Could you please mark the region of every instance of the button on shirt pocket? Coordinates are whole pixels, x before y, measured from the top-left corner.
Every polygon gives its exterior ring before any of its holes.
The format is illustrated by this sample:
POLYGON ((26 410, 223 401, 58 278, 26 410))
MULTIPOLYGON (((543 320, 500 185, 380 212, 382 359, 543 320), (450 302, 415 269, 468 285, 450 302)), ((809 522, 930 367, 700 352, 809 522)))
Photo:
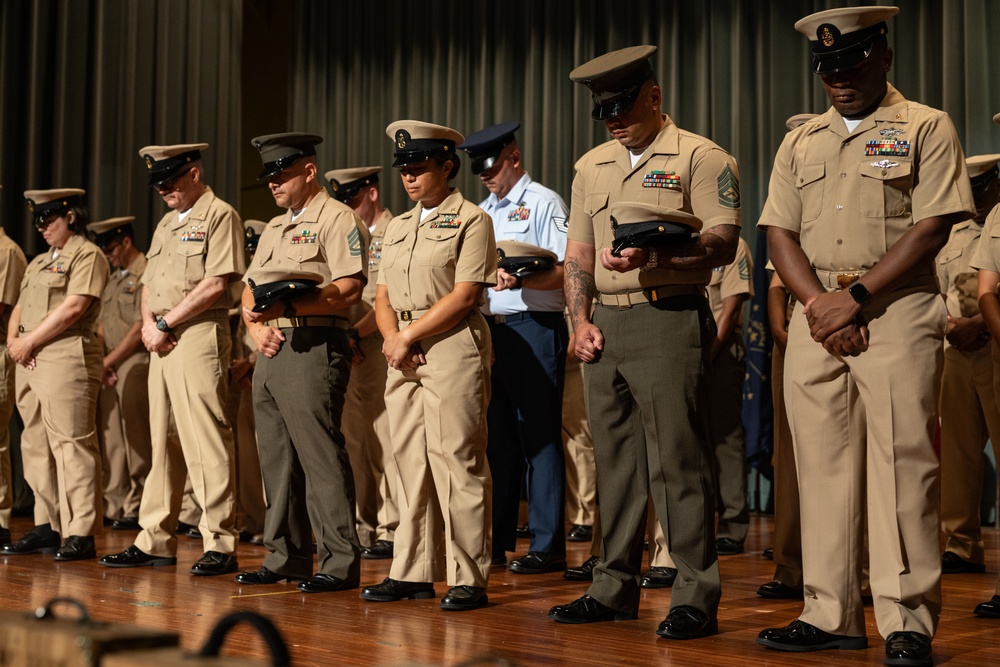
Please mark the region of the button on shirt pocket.
POLYGON ((185 242, 180 242, 177 247, 178 267, 183 273, 182 277, 188 287, 198 283, 204 278, 205 272, 205 261, 204 257, 206 250, 205 243, 185 242))

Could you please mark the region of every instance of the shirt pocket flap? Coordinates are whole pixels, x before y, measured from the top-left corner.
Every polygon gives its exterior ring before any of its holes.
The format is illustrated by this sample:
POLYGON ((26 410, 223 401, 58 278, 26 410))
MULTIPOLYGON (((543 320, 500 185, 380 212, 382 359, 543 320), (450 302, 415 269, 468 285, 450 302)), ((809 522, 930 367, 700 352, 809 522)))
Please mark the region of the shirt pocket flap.
POLYGON ((180 242, 177 247, 177 254, 182 256, 189 257, 200 255, 205 253, 205 243, 200 243, 180 242))
POLYGON ((884 161, 877 161, 869 163, 862 163, 859 167, 858 171, 862 176, 879 180, 886 181, 909 177, 912 168, 912 164, 908 162, 898 162, 888 160, 884 161))
POLYGON ((609 197, 609 193, 596 193, 587 196, 584 202, 584 207, 587 214, 592 217, 608 207, 609 197))
POLYGON ((797 188, 802 188, 824 178, 825 176, 825 163, 812 163, 803 165, 799 171, 799 178, 796 184, 797 188))

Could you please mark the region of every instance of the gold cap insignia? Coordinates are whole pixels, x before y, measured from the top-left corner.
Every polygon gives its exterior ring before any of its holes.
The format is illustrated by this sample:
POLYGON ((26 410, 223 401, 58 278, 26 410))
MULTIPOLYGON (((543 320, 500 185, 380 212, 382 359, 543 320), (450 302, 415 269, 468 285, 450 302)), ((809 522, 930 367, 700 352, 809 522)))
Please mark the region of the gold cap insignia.
POLYGON ((834 36, 830 30, 828 26, 824 26, 820 35, 820 38, 824 46, 829 47, 833 46, 835 42, 834 36))
POLYGON ((396 134, 396 144, 398 148, 403 149, 407 146, 407 135, 405 131, 401 130, 396 134))
POLYGON ((154 162, 154 161, 151 156, 147 155, 145 156, 144 156, 147 167, 147 169, 152 169, 154 162))
POLYGON ((498 261, 502 261, 505 257, 505 253, 503 249, 499 248, 497 248, 497 257, 498 261))

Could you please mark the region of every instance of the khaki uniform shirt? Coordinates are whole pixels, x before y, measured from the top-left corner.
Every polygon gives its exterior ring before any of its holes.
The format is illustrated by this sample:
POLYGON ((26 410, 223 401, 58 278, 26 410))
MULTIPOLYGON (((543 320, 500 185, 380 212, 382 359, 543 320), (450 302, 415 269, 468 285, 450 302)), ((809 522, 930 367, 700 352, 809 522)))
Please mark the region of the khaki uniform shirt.
POLYGON ((324 276, 320 288, 338 279, 358 275, 367 276, 368 269, 364 250, 369 240, 369 232, 363 222, 350 208, 329 196, 323 188, 293 222, 291 210, 272 219, 263 231, 253 260, 244 280, 255 279, 261 269, 288 269, 290 273, 297 271, 310 271, 324 276))
POLYGON ((985 222, 978 242, 970 260, 970 267, 1000 273, 1000 204, 990 212, 985 222))
MULTIPOLYGON (((961 145, 949 117, 945 113, 906 99, 890 85, 878 109, 849 133, 843 119, 833 108, 787 134, 777 152, 769 186, 769 194, 758 225, 781 227, 799 235, 799 243, 815 269, 832 272, 870 269, 910 228, 923 219, 959 213, 976 214, 961 145)), ((929 265, 923 275, 934 271, 929 265)))
POLYGON ((24 253, 17 244, 8 237, 2 228, 0 228, 0 303, 4 304, 3 312, 0 316, 0 345, 6 344, 10 311, 18 302, 21 284, 27 263, 24 253))
MULTIPOLYGON (((382 262, 377 284, 387 285, 389 300, 395 310, 425 310, 450 293, 459 281, 494 285, 497 266, 496 246, 491 218, 478 207, 467 201, 456 187, 426 220, 420 221, 421 205, 393 219, 386 230, 382 250, 382 262)), ((481 305, 484 300, 481 295, 476 305, 481 305)))
MULTIPOLYGON (((232 274, 241 275, 245 272, 244 231, 242 222, 235 210, 228 204, 215 196, 211 188, 207 188, 182 222, 177 211, 169 211, 157 225, 147 254, 148 266, 142 277, 143 284, 149 287, 148 305, 154 316, 163 315, 176 305, 206 277, 226 276, 232 274)), ((219 309, 227 310, 234 305, 242 288, 236 281, 206 310, 219 309)))
POLYGON ((53 258, 51 249, 35 258, 28 266, 23 276, 18 304, 21 308, 20 323, 25 332, 30 332, 39 326, 49 313, 53 311, 70 295, 93 296, 94 300, 78 321, 71 326, 68 332, 94 332, 101 309, 100 298, 108 280, 109 270, 107 261, 100 249, 81 234, 74 234, 66 243, 57 257, 53 258))
POLYGON ((377 282, 381 260, 384 235, 389 223, 393 217, 392 213, 387 209, 383 209, 371 233, 371 238, 367 252, 368 280, 362 295, 362 300, 350 308, 350 318, 353 323, 357 323, 369 312, 373 309, 377 291, 377 282))
MULTIPOLYGON (((119 345, 136 321, 141 320, 141 277, 147 266, 146 256, 140 252, 130 265, 123 271, 119 269, 112 269, 110 277, 102 297, 101 323, 104 330, 106 351, 110 352, 119 345)), ((146 351, 140 346, 139 351, 146 351)))
POLYGON ((937 256, 937 272, 940 289, 945 296, 948 314, 954 317, 970 318, 979 314, 978 297, 978 275, 975 269, 970 267, 970 262, 984 228, 973 220, 969 220, 954 227, 948 242, 937 256))
MULTIPOLYGON (((705 138, 680 129, 665 115, 665 125, 637 163, 632 168, 628 150, 612 140, 588 152, 576 163, 576 174, 573 184, 568 239, 594 245, 597 253, 610 246, 614 238, 609 209, 612 203, 631 201, 656 204, 691 213, 703 220, 703 230, 720 224, 740 225, 740 197, 738 168, 734 159, 720 147, 705 138)), ((690 284, 707 285, 712 271, 677 271, 665 269, 620 273, 608 271, 597 260, 595 268, 596 289, 604 294, 622 293, 667 284, 690 284)))
MULTIPOLYGON (((741 236, 738 242, 737 251, 734 261, 727 265, 713 269, 711 279, 707 288, 709 301, 715 320, 718 321, 722 313, 724 299, 731 296, 746 294, 750 297, 754 295, 752 280, 752 262, 748 246, 741 236)), ((734 330, 739 331, 742 327, 742 317, 738 316, 734 330)))

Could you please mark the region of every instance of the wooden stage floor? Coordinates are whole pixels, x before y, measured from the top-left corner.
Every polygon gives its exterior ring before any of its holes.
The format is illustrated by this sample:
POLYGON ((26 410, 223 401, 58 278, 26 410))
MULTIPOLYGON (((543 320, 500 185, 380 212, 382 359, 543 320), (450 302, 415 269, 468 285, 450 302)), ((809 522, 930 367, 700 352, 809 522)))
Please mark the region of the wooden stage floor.
MULTIPOLYGON (((711 638, 682 642, 660 639, 653 633, 669 608, 669 590, 643 591, 638 620, 574 626, 555 623, 545 617, 551 605, 569 602, 586 591, 585 583, 565 581, 558 573, 525 577, 495 567, 489 588, 490 606, 470 612, 443 612, 438 607, 439 599, 374 604, 358 599, 357 591, 306 595, 287 583, 263 587, 238 586, 230 577, 191 577, 187 570, 201 553, 201 542, 181 537, 177 568, 107 569, 93 562, 59 564, 48 556, 0 557, 0 602, 5 610, 32 610, 55 596, 71 596, 85 601, 95 619, 174 629, 180 633, 184 648, 195 650, 202 644, 215 620, 233 610, 254 610, 271 618, 284 633, 296 665, 455 665, 476 657, 503 658, 515 665, 694 665, 701 667, 747 663, 766 665, 881 665, 884 650, 869 607, 867 611, 869 650, 792 654, 768 651, 753 642, 763 627, 783 625, 796 618, 801 602, 760 600, 755 594, 757 587, 771 579, 774 564, 761 557, 761 550, 770 544, 771 518, 754 515, 744 555, 722 557, 723 595, 719 616, 721 633, 711 638)), ((998 570, 998 532, 984 528, 988 551, 987 574, 945 576, 944 608, 935 646, 936 664, 981 666, 1000 664, 1000 620, 978 619, 971 614, 975 604, 992 596, 998 570)), ((263 644, 246 630, 233 633, 224 652, 264 659, 263 644)), ((106 530, 97 540, 99 555, 119 551, 130 545, 135 533, 106 530)), ((377 583, 388 574, 389 561, 363 561, 362 584, 377 583)), ((238 555, 242 569, 257 569, 265 555, 264 548, 240 544, 238 555)), ((569 544, 569 563, 576 566, 589 556, 589 544, 569 544)), ((31 526, 27 519, 15 519, 11 530, 16 539, 31 526)), ((448 588, 441 582, 436 586, 439 598, 448 588)))

